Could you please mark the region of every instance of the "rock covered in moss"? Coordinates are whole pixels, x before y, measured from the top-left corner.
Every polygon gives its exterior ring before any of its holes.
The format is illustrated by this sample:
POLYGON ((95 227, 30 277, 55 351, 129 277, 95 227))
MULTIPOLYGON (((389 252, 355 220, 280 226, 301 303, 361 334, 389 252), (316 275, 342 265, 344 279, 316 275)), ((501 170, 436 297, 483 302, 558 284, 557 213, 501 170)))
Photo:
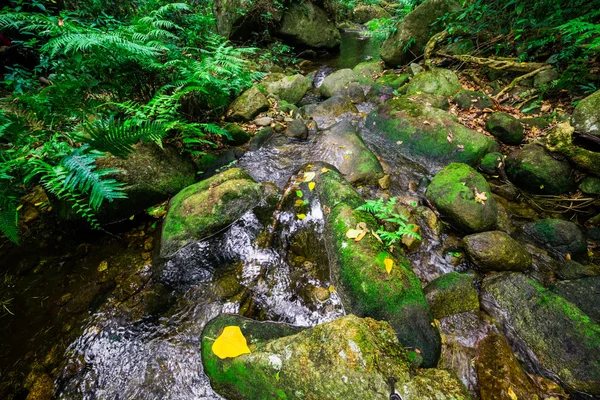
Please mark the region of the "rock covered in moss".
POLYGON ((438 210, 444 216, 457 228, 468 233, 488 231, 496 226, 498 215, 498 206, 491 194, 491 189, 484 177, 468 165, 459 163, 452 163, 437 174, 433 179, 426 191, 427 198, 438 210), (483 200, 484 196, 488 200, 483 200))
POLYGON ((503 163, 504 157, 502 153, 496 152, 492 152, 494 153, 489 153, 484 156, 479 165, 479 169, 486 174, 490 175, 494 175, 498 173, 498 168, 500 168, 503 163))
POLYGON ((587 241, 582 231, 573 222, 557 219, 543 219, 523 225, 523 231, 526 236, 561 259, 567 258, 567 253, 571 259, 578 261, 587 261, 588 257, 587 241))
POLYGON ((383 67, 380 62, 374 61, 368 62, 363 62, 356 65, 353 70, 358 76, 360 82, 368 83, 372 83, 374 81, 374 77, 378 76, 383 71, 383 67))
POLYGON ((600 136, 600 90, 599 90, 579 102, 574 110, 571 121, 576 130, 591 134, 596 136, 600 136))
POLYGON ((311 81, 302 75, 300 73, 292 76, 286 76, 274 82, 267 82, 262 84, 266 91, 267 92, 290 104, 295 104, 299 103, 306 93, 311 85, 311 81))
POLYGON ((219 231, 229 225, 260 202, 262 195, 262 186, 257 183, 243 170, 235 168, 185 188, 170 200, 168 211, 163 224, 161 249, 161 257, 168 257, 191 242, 201 240, 219 231))
POLYGON ((229 138, 226 138, 225 141, 228 144, 234 146, 239 146, 244 144, 248 142, 251 137, 249 133, 243 129, 238 125, 234 123, 227 123, 224 128, 229 133, 229 138))
POLYGON ((250 121, 260 113, 269 109, 270 105, 264 94, 255 85, 253 87, 247 90, 234 101, 229 107, 227 114, 228 118, 233 121, 250 121))
POLYGON ((540 376, 535 380, 523 370, 513 353, 507 340, 502 334, 492 333, 479 342, 477 349, 476 366, 481 400, 509 400, 520 399, 541 400, 553 395, 564 394, 563 390, 555 383, 540 376))
POLYGON ((575 128, 571 127, 569 123, 563 123, 556 126, 546 137, 546 148, 552 152, 556 152, 565 156, 576 166, 581 169, 600 177, 600 153, 578 146, 574 142, 574 136, 575 128))
POLYGON ((480 309, 479 306, 478 294, 473 283, 473 279, 470 275, 454 272, 450 272, 439 277, 429 283, 424 289, 425 296, 431 308, 435 318, 439 319, 461 313, 480 309))
POLYGON ((389 100, 372 111, 367 117, 365 126, 377 136, 377 140, 373 141, 373 146, 377 147, 381 154, 387 153, 391 157, 398 157, 387 161, 393 163, 403 163, 402 158, 406 158, 421 165, 431 173, 436 173, 451 162, 460 162, 476 166, 485 154, 496 149, 497 143, 491 138, 483 134, 469 129, 458 123, 453 115, 423 102, 414 95, 401 97, 389 100))
POLYGON ((375 83, 368 91, 366 96, 366 100, 372 103, 377 104, 382 104, 389 100, 393 98, 395 90, 392 86, 382 83, 375 83))
POLYGON ((360 316, 367 316, 388 321, 396 332, 400 341, 404 346, 419 349, 423 358, 423 365, 430 367, 435 365, 439 356, 441 344, 439 334, 431 324, 432 316, 421 287, 420 281, 406 258, 393 255, 369 232, 360 242, 347 238, 346 233, 351 229, 355 229, 359 223, 365 223, 368 229, 377 229, 378 223, 369 213, 354 210, 364 202, 351 186, 338 172, 332 170, 322 173, 321 165, 313 164, 317 192, 326 217, 326 226, 325 244, 331 257, 330 263, 336 287, 342 298, 346 310, 360 316), (394 264, 389 274, 386 270, 386 258, 394 264))
POLYGON ((584 193, 593 195, 600 196, 600 178, 592 177, 587 177, 582 180, 582 181, 579 186, 579 189, 584 193))
POLYGON ((394 73, 385 73, 374 81, 378 84, 386 85, 394 89, 397 89, 401 87, 406 84, 409 79, 411 75, 406 73, 398 75, 394 73))
POLYGON ((506 172, 512 183, 521 188, 535 193, 548 194, 563 194, 570 191, 576 186, 572 174, 572 170, 568 162, 557 160, 549 154, 547 150, 536 144, 528 144, 521 149, 513 152, 508 155, 506 159, 506 172))
POLYGON ((369 399, 389 397, 388 377, 393 376, 401 383, 395 386, 404 400, 460 400, 469 398, 464 386, 449 371, 433 369, 424 370, 412 368, 409 353, 402 348, 389 324, 368 318, 361 319, 351 315, 301 331, 281 324, 254 321, 231 315, 222 315, 207 324, 202 335, 202 355, 204 368, 211 381, 211 385, 220 395, 232 400, 268 398, 299 399, 311 398, 329 400, 346 398, 369 399), (249 345, 251 352, 235 358, 219 359, 211 351, 213 340, 219 336, 225 326, 239 326, 249 345))
POLYGON ((532 265, 532 260, 530 255, 522 245, 505 232, 497 231, 490 231, 466 236, 463 240, 468 254, 471 260, 483 271, 524 271, 530 269, 532 265))
POLYGON ((342 89, 349 84, 353 82, 358 82, 359 76, 356 72, 351 69, 343 69, 336 71, 326 77, 323 81, 320 87, 320 92, 324 97, 329 98, 335 95, 342 89))
POLYGON ((576 280, 582 278, 592 277, 596 276, 600 276, 600 266, 593 264, 581 264, 575 261, 571 260, 562 260, 558 269, 556 273, 559 278, 567 280, 576 280))
POLYGON ((453 101, 462 109, 467 110, 473 107, 479 109, 492 108, 494 104, 491 98, 484 93, 468 90, 462 90, 454 96, 453 101))
POLYGON ((552 69, 541 71, 534 76, 533 86, 538 89, 549 85, 554 81, 559 79, 560 75, 556 70, 552 69))
POLYGON ((334 23, 330 21, 325 11, 316 5, 310 2, 302 2, 298 3, 293 3, 285 10, 278 33, 288 39, 295 44, 301 45, 314 48, 326 48, 331 49, 339 46, 341 41, 341 36, 334 23))
POLYGON ((407 87, 407 94, 410 95, 419 93, 423 93, 439 95, 449 97, 455 94, 462 89, 462 87, 455 72, 447 69, 436 68, 434 69, 417 74, 409 83, 407 87))
POLYGON ((423 49, 429 40, 434 34, 443 30, 443 26, 435 23, 439 18, 450 12, 460 9, 460 5, 456 2, 451 0, 426 0, 411 12, 395 26, 395 32, 383 43, 380 57, 389 65, 394 67, 408 63, 423 53, 423 49))
POLYGON ((499 112, 491 114, 486 123, 486 128, 490 133, 496 137, 502 142, 509 145, 518 145, 522 143, 525 137, 524 133, 524 129, 521 123, 517 119, 506 113, 499 112))
POLYGON ((520 273, 498 273, 485 278, 482 286, 480 300, 482 308, 492 316, 502 326, 507 337, 522 358, 532 365, 540 368, 543 373, 558 378, 571 389, 593 394, 600 394, 600 364, 597 359, 600 352, 600 326, 594 323, 573 304, 546 289, 536 282, 520 273))
POLYGON ((352 13, 352 17, 353 21, 359 24, 363 24, 374 19, 387 18, 391 18, 391 14, 381 7, 377 5, 359 5, 354 8, 352 13))
POLYGON ((600 276, 594 276, 585 278, 559 282, 552 287, 552 291, 561 297, 574 304, 594 322, 600 325, 600 307, 597 306, 600 304, 600 276))

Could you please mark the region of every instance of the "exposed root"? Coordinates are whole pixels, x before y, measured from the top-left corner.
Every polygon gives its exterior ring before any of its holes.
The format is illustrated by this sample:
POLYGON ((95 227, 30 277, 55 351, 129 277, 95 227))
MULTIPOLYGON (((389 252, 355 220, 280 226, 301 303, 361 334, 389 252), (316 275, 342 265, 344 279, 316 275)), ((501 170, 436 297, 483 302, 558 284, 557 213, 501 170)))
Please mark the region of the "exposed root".
POLYGON ((451 55, 438 52, 437 54, 441 56, 458 60, 463 62, 481 65, 498 70, 516 72, 531 72, 537 70, 546 66, 551 67, 546 63, 520 62, 515 59, 503 58, 486 58, 467 55, 451 55))
POLYGON ((551 68, 551 65, 547 64, 535 70, 520 76, 516 78, 508 85, 498 93, 495 97, 496 100, 501 98, 504 94, 513 88, 520 82, 524 80, 532 77, 542 71, 547 70, 551 68))
POLYGON ((433 53, 438 42, 448 37, 450 33, 446 30, 438 33, 432 36, 427 43, 424 50, 424 55, 423 55, 426 67, 431 69, 431 61, 432 63, 431 57, 433 53))

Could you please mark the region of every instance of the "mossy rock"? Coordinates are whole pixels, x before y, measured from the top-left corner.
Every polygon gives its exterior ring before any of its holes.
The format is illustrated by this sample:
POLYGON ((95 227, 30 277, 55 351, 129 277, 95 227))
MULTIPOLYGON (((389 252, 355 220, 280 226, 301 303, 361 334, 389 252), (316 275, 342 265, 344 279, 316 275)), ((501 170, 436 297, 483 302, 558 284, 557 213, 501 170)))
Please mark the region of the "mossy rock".
POLYGON ((471 260, 483 271, 524 271, 532 268, 532 260, 530 255, 522 245, 511 237, 507 233, 499 231, 491 231, 470 235, 463 238, 467 252, 471 260))
POLYGON ((363 86, 356 82, 352 82, 345 86, 341 89, 336 92, 336 96, 340 96, 349 98, 354 104, 362 103, 366 101, 366 98, 363 86))
POLYGON ((393 67, 406 64, 423 54, 423 50, 428 41, 434 34, 443 30, 443 26, 435 23, 439 18, 450 12, 460 10, 460 6, 457 2, 450 0, 426 0, 395 25, 395 32, 383 43, 380 56, 389 66, 393 67))
POLYGON ((274 82, 263 82, 262 85, 267 92, 290 104, 298 104, 311 86, 311 81, 302 75, 300 73, 292 76, 286 76, 274 82))
POLYGON ((596 276, 600 276, 600 266, 593 264, 581 264, 575 261, 571 260, 562 260, 558 269, 556 273, 559 278, 567 280, 576 280, 582 278, 592 277, 596 276))
POLYGON ((529 144, 520 149, 510 153, 506 159, 506 172, 512 183, 521 188, 534 193, 559 195, 566 193, 575 188, 575 183, 571 173, 573 172, 568 162, 557 160, 549 154, 547 150, 536 144, 529 144))
POLYGON ((600 196, 600 178, 592 177, 587 177, 582 180, 582 181, 579 186, 579 189, 584 193, 592 195, 600 196))
POLYGON ((320 87, 320 92, 323 97, 329 98, 335 95, 342 89, 350 83, 359 81, 359 76, 356 72, 351 69, 342 69, 337 71, 336 71, 326 77, 323 81, 320 87))
POLYGON ((476 46, 473 40, 466 38, 461 38, 443 47, 442 51, 444 54, 455 55, 471 54, 475 50, 476 46))
POLYGON ((238 146, 242 145, 246 143, 250 140, 251 136, 248 132, 243 129, 238 125, 234 123, 230 123, 225 125, 225 131, 226 129, 230 137, 225 139, 225 143, 232 146, 238 146))
POLYGON ((409 83, 407 87, 407 94, 410 95, 420 93, 434 94, 449 97, 460 91, 462 87, 455 72, 446 69, 436 68, 434 69, 417 74, 409 83))
POLYGON ((468 233, 481 232, 492 229, 496 226, 498 215, 498 206, 491 194, 491 189, 484 177, 467 164, 453 163, 442 170, 434 177, 426 191, 426 196, 437 209, 444 216, 457 228, 468 233), (476 201, 475 191, 487 195, 487 201, 476 201))
POLYGON ((424 289, 425 296, 431 308, 435 318, 439 319, 461 313, 479 309, 478 293, 475 289, 472 276, 455 272, 450 272, 439 277, 429 283, 424 289))
POLYGON ((579 168, 600 177, 600 153, 588 150, 575 144, 573 136, 575 129, 568 123, 563 123, 556 126, 546 137, 546 147, 549 151, 561 154, 569 159, 569 161, 579 168))
POLYGON ((341 35, 334 23, 330 21, 325 11, 316 5, 310 2, 302 2, 298 3, 292 3, 285 11, 278 33, 293 44, 315 48, 325 48, 330 49, 339 47, 341 40, 341 35))
POLYGON ((316 117, 334 118, 346 113, 358 113, 358 110, 349 98, 344 96, 336 96, 331 98, 330 98, 317 105, 309 106, 301 108, 301 112, 316 117))
POLYGON ((431 173, 436 173, 451 162, 460 162, 476 166, 485 154, 496 149, 498 145, 493 139, 485 135, 469 129, 458 123, 453 115, 427 104, 412 96, 402 96, 396 99, 389 100, 375 109, 367 116, 366 127, 376 133, 379 138, 375 145, 384 146, 387 153, 398 153, 399 160, 388 160, 388 162, 402 162, 400 157, 407 158, 411 161, 420 164, 431 173), (453 134, 449 139, 449 132, 453 134))
POLYGON ((462 90, 454 96, 453 101, 462 109, 467 110, 473 107, 479 109, 492 108, 494 104, 491 98, 484 93, 468 90, 462 90))
POLYGON ((170 256, 191 242, 202 240, 228 226, 260 202, 262 195, 262 186, 257 183, 243 170, 234 168, 190 186, 184 189, 171 199, 168 211, 163 224, 161 250, 161 257, 170 256))
POLYGON ((503 163, 504 158, 502 153, 496 152, 492 152, 494 153, 489 153, 484 156, 479 166, 479 169, 486 174, 491 175, 495 175, 498 173, 498 169, 503 163))
POLYGON ((591 134, 596 136, 600 136, 600 90, 599 90, 579 102, 575 108, 572 116, 571 121, 576 130, 591 134))
POLYGON ((377 83, 373 84, 367 93, 366 100, 372 103, 377 104, 382 104, 391 99, 395 96, 395 90, 392 86, 382 83, 375 82, 377 83))
POLYGON ((374 19, 391 18, 391 14, 383 8, 377 5, 357 5, 354 9, 352 13, 352 17, 353 21, 359 24, 364 24, 374 19))
POLYGON ((269 109, 270 105, 264 94, 255 85, 253 87, 247 90, 234 101, 229 107, 227 114, 228 119, 232 121, 252 121, 259 113, 269 109))
POLYGON ((524 129, 519 120, 506 113, 497 112, 499 113, 493 113, 487 120, 486 125, 486 129, 503 143, 510 145, 518 145, 522 143, 525 138, 524 129))
POLYGON ((368 318, 363 319, 350 315, 302 331, 282 324, 251 321, 238 316, 222 315, 206 324, 202 337, 202 356, 204 369, 217 393, 228 399, 305 399, 310 398, 328 400, 347 398, 368 399, 385 398, 389 396, 388 376, 393 376, 403 384, 397 386, 398 393, 406 400, 460 400, 469 398, 465 388, 455 376, 444 370, 421 370, 412 368, 410 354, 402 348, 389 324, 368 318), (219 336, 225 326, 239 326, 248 343, 251 353, 232 358, 220 359, 214 355, 211 349, 214 339, 219 336))
POLYGON ((482 400, 510 400, 519 399, 540 400, 559 395, 564 395, 564 391, 555 383, 545 378, 530 376, 524 371, 513 353, 509 343, 505 337, 498 333, 491 333, 480 341, 477 347, 476 368, 479 386, 479 392, 482 400))
POLYGON ((592 321, 578 307, 548 290, 533 280, 520 273, 498 273, 485 278, 482 286, 480 300, 483 309, 494 318, 503 329, 514 350, 527 362, 538 367, 544 375, 558 378, 570 389, 596 395, 600 394, 600 364, 597 359, 600 352, 600 326, 592 321))
POLYGON ((386 73, 376 79, 375 83, 389 86, 394 89, 397 89, 403 86, 410 79, 411 75, 406 73, 398 75, 391 73, 386 73))
POLYGON ((378 75, 383 71, 383 67, 381 63, 376 61, 372 61, 368 62, 363 62, 356 65, 352 70, 358 75, 360 83, 371 83, 374 81, 374 77, 378 75))
POLYGON ((567 255, 575 261, 583 262, 587 262, 588 256, 587 241, 582 231, 573 222, 557 219, 544 219, 526 224, 523 227, 524 234, 531 239, 537 244, 543 247, 560 259, 567 258, 567 255))

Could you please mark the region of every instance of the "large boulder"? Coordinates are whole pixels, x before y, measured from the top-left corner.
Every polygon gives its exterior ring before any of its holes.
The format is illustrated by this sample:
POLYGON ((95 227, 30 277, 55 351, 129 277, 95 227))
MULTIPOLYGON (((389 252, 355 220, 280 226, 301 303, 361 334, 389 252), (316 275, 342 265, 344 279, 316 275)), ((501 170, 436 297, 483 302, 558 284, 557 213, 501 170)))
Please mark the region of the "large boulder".
POLYGON ((248 142, 251 138, 250 133, 246 131, 238 125, 234 123, 227 123, 224 128, 228 133, 229 137, 225 139, 225 143, 232 146, 239 146, 244 144, 248 142))
POLYGON ((371 142, 390 163, 402 163, 402 157, 421 165, 431 173, 436 173, 452 162, 462 162, 476 167, 486 153, 496 150, 498 144, 491 138, 478 132, 469 129, 457 122, 456 117, 447 112, 421 101, 413 95, 389 100, 376 108, 366 117, 366 129, 373 132, 372 138, 364 134, 365 141, 371 142))
POLYGON ((359 223, 365 223, 368 229, 377 229, 379 225, 371 214, 354 209, 364 202, 347 181, 337 172, 333 170, 322 172, 321 165, 312 165, 315 174, 316 190, 324 213, 327 217, 326 224, 325 245, 331 258, 330 263, 335 284, 342 298, 346 311, 361 316, 365 316, 389 321, 403 346, 418 349, 423 358, 423 365, 429 367, 436 366, 441 346, 439 333, 432 325, 432 315, 422 290, 420 281, 406 258, 391 254, 375 236, 369 233, 360 241, 349 239, 345 234, 351 229, 355 229, 359 223), (391 272, 386 272, 386 263, 392 263, 391 272))
POLYGON ((446 167, 435 176, 428 187, 426 193, 426 197, 437 209, 445 217, 457 228, 468 233, 481 232, 492 229, 496 226, 498 215, 498 206, 491 193, 491 189, 484 177, 468 165, 459 163, 453 163, 446 167))
POLYGON ((381 58, 389 65, 393 67, 406 64, 423 54, 423 48, 434 34, 441 31, 444 28, 438 24, 434 24, 439 18, 450 12, 458 10, 461 6, 453 0, 426 0, 411 12, 395 26, 395 32, 383 43, 381 51, 381 58))
POLYGON ((342 69, 337 71, 336 71, 326 77, 323 81, 320 87, 320 92, 324 97, 329 98, 335 95, 347 85, 353 82, 358 82, 359 76, 356 72, 351 69, 342 69))
POLYGON ((286 76, 274 82, 267 82, 262 84, 266 91, 267 92, 291 104, 297 104, 304 97, 312 82, 307 78, 300 74, 290 76, 286 76))
POLYGON ((577 261, 587 261, 588 257, 587 241, 582 231, 573 222, 557 219, 543 219, 523 225, 523 231, 527 237, 531 239, 537 244, 545 248, 560 259, 571 258, 577 261))
POLYGON ((545 375, 561 381, 570 389, 596 395, 600 394, 600 366, 598 362, 600 351, 600 326, 592 321, 573 304, 546 289, 536 282, 520 273, 498 273, 485 278, 482 286, 480 299, 483 309, 499 323, 512 346, 533 370, 541 370, 545 375))
POLYGON ((600 90, 599 90, 579 102, 575 108, 571 120, 576 130, 591 134, 596 136, 600 136, 600 90))
POLYGON ((353 21, 359 24, 363 24, 374 19, 387 18, 391 18, 391 14, 381 7, 376 5, 359 5, 354 8, 352 15, 353 21))
POLYGON ((263 192, 261 185, 255 182, 244 170, 234 168, 185 188, 171 199, 166 217, 163 224, 161 249, 160 253, 162 257, 168 257, 192 242, 204 239, 226 227, 236 220, 259 203, 263 192))
POLYGON ((528 144, 521 149, 513 151, 506 159, 506 172, 512 183, 523 189, 527 190, 534 193, 559 195, 568 192, 576 187, 574 179, 572 175, 573 171, 568 162, 558 160, 551 155, 545 148, 536 144, 528 144))
POLYGON ((270 105, 265 95, 255 86, 242 93, 242 94, 230 105, 226 116, 232 121, 252 121, 259 113, 269 109, 270 105))
POLYGON ((423 93, 442 96, 449 97, 460 91, 462 88, 457 75, 452 70, 437 68, 435 68, 430 71, 422 72, 418 74, 411 80, 407 86, 406 93, 409 95, 423 93))
POLYGON ((466 236, 463 240, 465 244, 466 251, 472 261, 483 271, 524 271, 530 269, 532 265, 532 258, 523 246, 511 237, 507 233, 499 231, 489 231, 466 236))
POLYGON ((520 121, 506 113, 498 112, 492 114, 488 119, 486 123, 486 129, 503 143, 510 145, 518 145, 522 143, 525 138, 524 129, 520 121))
POLYGON ((331 49, 339 46, 341 41, 341 36, 334 23, 330 21, 324 10, 310 2, 305 1, 298 3, 293 3, 284 13, 278 33, 287 38, 295 44, 315 48, 326 48, 331 49))
MULTIPOLYGON (((356 65, 352 70, 357 73, 359 77, 359 81, 366 83, 372 83, 377 76, 380 75, 383 70, 383 66, 380 62, 373 61, 369 62, 363 62, 356 65)), ((395 77, 392 73, 391 75, 395 77)))
POLYGON ((457 314, 475 310, 479 310, 479 303, 477 290, 475 289, 473 279, 470 275, 454 272, 450 272, 439 277, 432 281, 423 289, 427 300, 430 305, 435 318, 440 319, 457 314))
POLYGON ((215 16, 217 29, 218 33, 228 38, 233 34, 239 25, 240 25, 255 6, 252 2, 248 2, 243 0, 215 0, 213 4, 213 11, 215 16))
POLYGON ((600 324, 600 296, 600 276, 591 277, 561 282, 556 283, 552 289, 552 291, 561 297, 574 304, 594 322, 600 324))
POLYGON ((552 130, 548 134, 546 138, 546 148, 552 152, 561 154, 569 159, 569 161, 579 168, 595 175, 600 176, 600 152, 592 151, 580 146, 576 145, 574 136, 575 130, 569 123, 563 123, 558 125, 552 130))
POLYGON ((398 380, 397 391, 404 400, 465 400, 469 398, 467 391, 457 378, 447 371, 438 369, 415 369, 409 355, 398 341, 391 326, 385 322, 379 322, 369 318, 361 319, 351 315, 298 332, 298 329, 275 323, 254 321, 232 315, 222 315, 207 324, 202 334, 202 356, 204 368, 215 391, 229 400, 258 399, 318 399, 329 400, 349 398, 364 399, 387 399, 390 394, 388 378, 392 376, 398 380), (219 359, 212 351, 214 341, 223 331, 226 326, 238 326, 247 341, 251 352, 234 358, 219 359))

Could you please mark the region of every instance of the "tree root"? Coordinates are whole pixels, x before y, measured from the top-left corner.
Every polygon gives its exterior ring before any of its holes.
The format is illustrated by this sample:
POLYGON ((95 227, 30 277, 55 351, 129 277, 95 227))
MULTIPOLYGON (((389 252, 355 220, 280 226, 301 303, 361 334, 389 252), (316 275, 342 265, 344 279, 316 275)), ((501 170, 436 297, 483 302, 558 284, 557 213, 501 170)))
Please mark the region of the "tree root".
POLYGON ((424 58, 425 64, 427 68, 431 68, 431 61, 432 63, 431 57, 433 53, 438 42, 448 37, 450 33, 446 30, 444 30, 432 36, 427 43, 424 50, 424 58))
POLYGON ((481 65, 498 70, 516 72, 531 72, 550 65, 543 63, 532 63, 520 62, 515 59, 499 58, 486 58, 467 55, 451 55, 438 52, 437 54, 443 57, 446 57, 458 60, 463 62, 481 65))
POLYGON ((534 76, 540 72, 552 68, 550 64, 545 64, 545 65, 537 69, 526 74, 520 76, 516 78, 508 85, 498 93, 495 97, 495 99, 499 99, 500 98, 507 92, 513 88, 520 82, 526 79, 530 78, 534 76))

